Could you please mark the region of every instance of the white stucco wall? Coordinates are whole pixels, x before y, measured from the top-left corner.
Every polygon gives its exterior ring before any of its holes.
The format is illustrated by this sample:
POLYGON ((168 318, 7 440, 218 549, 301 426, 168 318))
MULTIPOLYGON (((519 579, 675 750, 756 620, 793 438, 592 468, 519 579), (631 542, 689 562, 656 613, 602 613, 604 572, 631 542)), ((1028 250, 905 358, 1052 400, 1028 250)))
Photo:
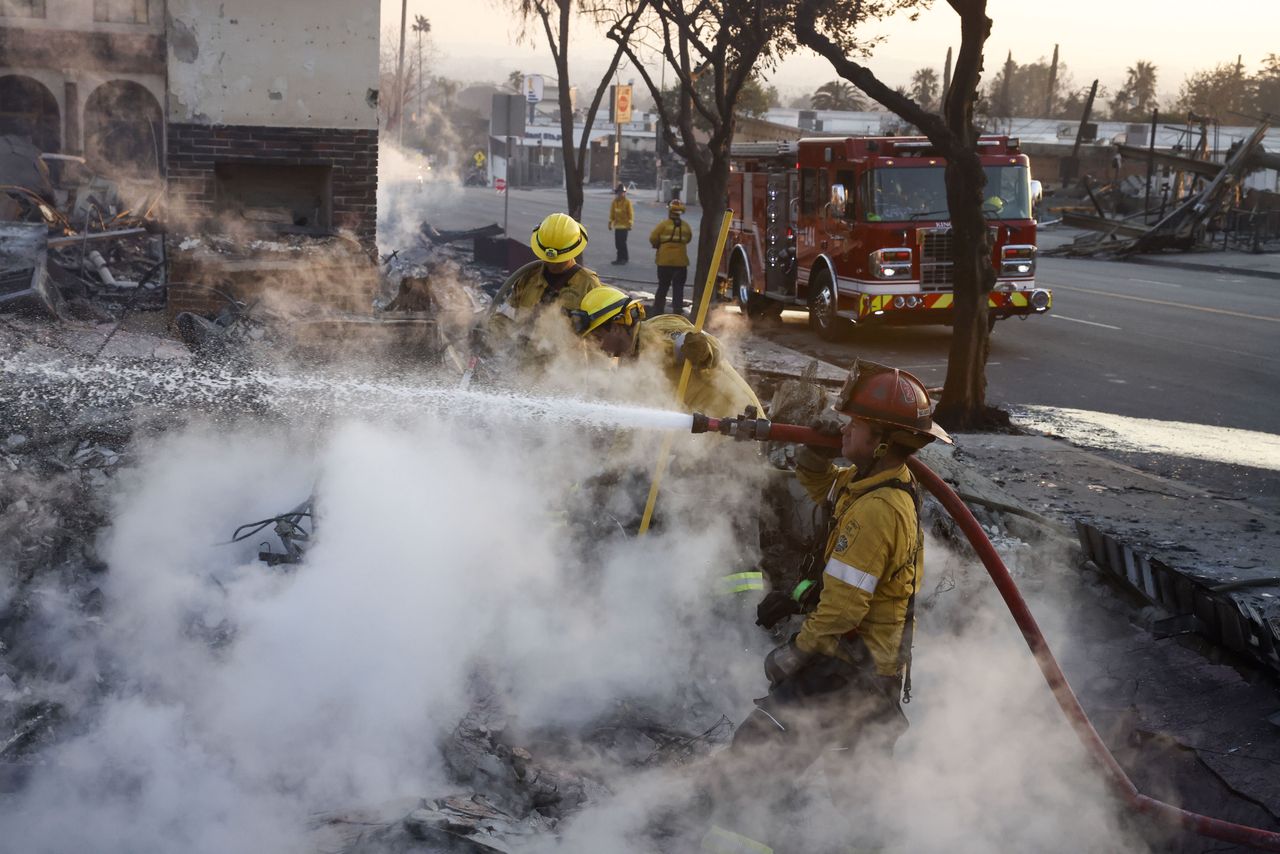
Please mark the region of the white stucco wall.
POLYGON ((369 93, 378 88, 379 4, 334 0, 169 0, 167 33, 168 121, 182 123, 371 129, 377 128, 377 110, 369 93))

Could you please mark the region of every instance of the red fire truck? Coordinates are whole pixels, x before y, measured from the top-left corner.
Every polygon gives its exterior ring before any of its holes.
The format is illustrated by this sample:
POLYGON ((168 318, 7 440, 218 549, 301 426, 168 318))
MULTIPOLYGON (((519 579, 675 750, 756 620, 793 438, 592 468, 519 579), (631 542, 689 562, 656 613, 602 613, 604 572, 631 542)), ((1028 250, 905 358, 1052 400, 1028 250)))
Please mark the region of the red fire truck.
MULTIPOLYGON (((736 215, 721 273, 748 316, 778 314, 785 308, 808 308, 811 327, 824 337, 834 337, 848 324, 950 324, 952 311, 952 238, 944 181, 945 162, 924 137, 803 138, 797 142, 736 144, 733 148, 728 204, 736 215)), ((1015 138, 992 136, 979 140, 987 182, 984 210, 990 221, 996 284, 988 300, 990 320, 1048 312, 1053 299, 1049 290, 1035 285, 1036 225, 1033 218, 1029 162, 1015 138)))

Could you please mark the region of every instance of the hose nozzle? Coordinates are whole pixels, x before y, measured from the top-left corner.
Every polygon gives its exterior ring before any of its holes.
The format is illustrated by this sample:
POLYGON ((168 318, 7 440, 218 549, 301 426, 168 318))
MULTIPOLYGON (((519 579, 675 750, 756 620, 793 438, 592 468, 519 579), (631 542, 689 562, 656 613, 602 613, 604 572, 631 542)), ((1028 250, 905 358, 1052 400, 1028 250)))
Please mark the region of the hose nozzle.
POLYGON ((755 406, 748 406, 743 414, 730 419, 715 419, 700 413, 693 413, 692 433, 718 433, 738 440, 773 441, 790 442, 836 448, 841 446, 840 436, 820 432, 811 428, 794 425, 776 424, 765 418, 759 418, 755 406))
POLYGON ((701 413, 694 413, 692 433, 714 432, 731 437, 738 441, 745 441, 749 440, 766 441, 770 438, 771 422, 767 419, 757 417, 758 413, 754 406, 748 406, 744 413, 734 418, 722 419, 711 418, 701 413))

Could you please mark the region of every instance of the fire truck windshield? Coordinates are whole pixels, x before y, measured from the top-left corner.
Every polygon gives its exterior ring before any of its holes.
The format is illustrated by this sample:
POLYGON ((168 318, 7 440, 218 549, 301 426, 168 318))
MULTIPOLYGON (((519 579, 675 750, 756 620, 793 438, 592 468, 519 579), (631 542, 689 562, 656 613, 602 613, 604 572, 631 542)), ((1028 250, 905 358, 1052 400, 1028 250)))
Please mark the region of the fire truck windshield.
MULTIPOLYGON (((878 168, 869 171, 860 187, 859 211, 864 222, 899 222, 927 219, 946 219, 948 212, 943 167, 878 168)), ((989 219, 1014 220, 1031 218, 1029 171, 1026 166, 1011 165, 1007 166, 984 166, 988 184, 984 191, 984 215, 989 219)))

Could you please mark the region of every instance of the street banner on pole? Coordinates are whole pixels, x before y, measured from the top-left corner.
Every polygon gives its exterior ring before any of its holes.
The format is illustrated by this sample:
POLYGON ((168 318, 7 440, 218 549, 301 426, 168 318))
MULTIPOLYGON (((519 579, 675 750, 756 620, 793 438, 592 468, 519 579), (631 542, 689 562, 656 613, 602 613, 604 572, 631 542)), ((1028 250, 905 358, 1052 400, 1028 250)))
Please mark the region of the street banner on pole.
POLYGON ((629 123, 632 119, 632 85, 616 85, 615 90, 615 107, 614 111, 615 123, 620 124, 629 123))

